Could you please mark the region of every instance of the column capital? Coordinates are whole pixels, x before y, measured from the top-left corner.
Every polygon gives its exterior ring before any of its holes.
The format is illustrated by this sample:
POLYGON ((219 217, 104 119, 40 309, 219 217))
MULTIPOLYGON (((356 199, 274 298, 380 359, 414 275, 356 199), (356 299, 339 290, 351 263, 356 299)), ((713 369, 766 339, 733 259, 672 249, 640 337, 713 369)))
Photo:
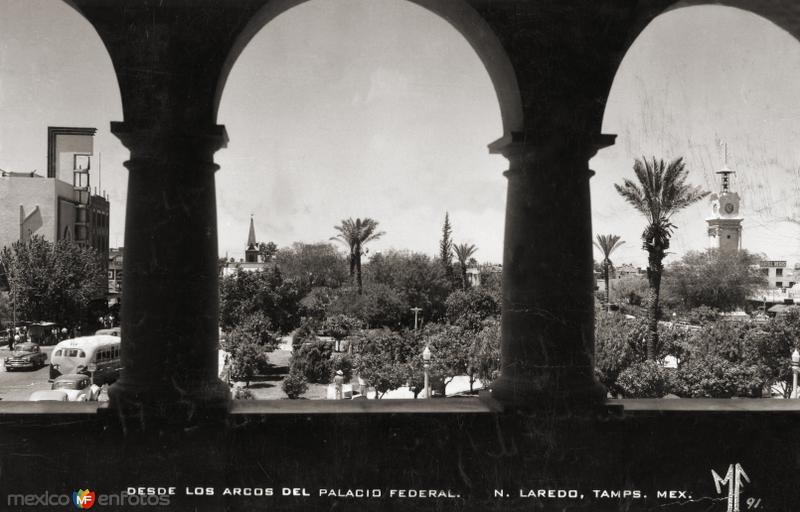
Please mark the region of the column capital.
POLYGON ((588 160, 594 156, 599 150, 614 144, 617 134, 598 134, 589 136, 569 135, 562 137, 551 137, 533 136, 520 132, 510 132, 489 144, 488 149, 491 154, 500 154, 512 161, 532 162, 552 156, 563 157, 562 150, 567 150, 588 160))
POLYGON ((218 150, 226 147, 229 140, 225 125, 209 125, 205 127, 144 126, 135 125, 127 122, 113 121, 109 124, 111 132, 118 137, 125 147, 132 151, 155 152, 161 150, 173 150, 177 148, 191 148, 201 151, 210 151, 212 154, 218 150))

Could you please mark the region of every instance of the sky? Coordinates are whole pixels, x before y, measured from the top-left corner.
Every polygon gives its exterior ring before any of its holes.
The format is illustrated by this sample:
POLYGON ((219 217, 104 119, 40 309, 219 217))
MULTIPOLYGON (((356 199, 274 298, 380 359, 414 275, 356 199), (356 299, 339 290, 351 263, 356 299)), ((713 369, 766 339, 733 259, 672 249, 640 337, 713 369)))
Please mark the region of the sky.
MULTIPOLYGON (((507 163, 501 156, 489 155, 485 146, 502 135, 498 103, 486 70, 465 39, 441 18, 405 0, 311 0, 278 16, 255 36, 234 65, 222 96, 218 118, 230 135, 230 145, 216 154, 220 255, 242 258, 251 214, 259 241, 273 241, 283 247, 297 241, 322 242, 337 234, 332 227, 347 217, 373 217, 386 235, 371 244, 371 252, 405 248, 435 255, 446 210, 450 215, 455 243, 475 243, 479 262, 501 262, 507 163)), ((689 181, 716 191, 716 171, 724 163, 719 141, 728 141, 728 166, 737 172, 731 187, 743 194, 743 247, 771 258, 800 262, 800 122, 796 92, 800 87, 800 43, 767 20, 733 8, 706 6, 678 9, 658 17, 635 42, 622 63, 612 89, 604 121, 604 133, 618 133, 616 145, 601 151, 591 162, 594 232, 619 234, 627 242, 614 255, 615 263, 646 264, 639 238, 644 222, 614 191, 613 185, 632 175, 632 160, 641 155, 671 158, 683 155, 690 170, 689 181)), ((110 245, 123 246, 127 151, 109 131, 109 122, 122 120, 119 93, 110 60, 93 28, 65 4, 50 0, 0 0, 0 168, 13 171, 46 170, 46 126, 97 126, 95 151, 102 154, 102 172, 92 183, 109 193, 111 204, 110 245)), ((677 226, 668 262, 689 250, 707 247, 705 221, 710 206, 704 201, 674 217, 677 226)))

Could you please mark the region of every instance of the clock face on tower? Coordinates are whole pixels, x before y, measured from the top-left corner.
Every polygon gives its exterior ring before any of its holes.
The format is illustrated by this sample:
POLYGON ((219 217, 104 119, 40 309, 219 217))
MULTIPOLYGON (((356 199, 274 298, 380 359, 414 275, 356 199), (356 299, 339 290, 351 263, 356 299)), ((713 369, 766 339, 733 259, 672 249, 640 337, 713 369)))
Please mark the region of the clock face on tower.
POLYGON ((733 213, 735 208, 733 204, 731 203, 727 203, 724 207, 724 209, 727 214, 731 214, 733 213))

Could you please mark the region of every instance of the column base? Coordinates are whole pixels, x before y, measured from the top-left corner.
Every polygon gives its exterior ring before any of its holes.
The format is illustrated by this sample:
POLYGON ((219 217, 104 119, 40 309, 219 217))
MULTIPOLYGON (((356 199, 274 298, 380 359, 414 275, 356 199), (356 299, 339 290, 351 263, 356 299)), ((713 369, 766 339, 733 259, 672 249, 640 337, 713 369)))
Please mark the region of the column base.
POLYGON ((593 409, 604 404, 608 392, 601 384, 593 379, 587 379, 585 375, 579 375, 557 372, 549 372, 536 375, 503 375, 491 384, 491 398, 496 400, 506 408, 520 409, 559 410, 570 410, 593 409))
POLYGON ((184 427, 225 420, 231 403, 231 395, 229 387, 218 379, 197 383, 182 389, 171 383, 162 382, 149 386, 142 386, 126 381, 123 377, 109 388, 110 411, 119 417, 125 429, 141 431, 160 430, 172 426, 184 427))

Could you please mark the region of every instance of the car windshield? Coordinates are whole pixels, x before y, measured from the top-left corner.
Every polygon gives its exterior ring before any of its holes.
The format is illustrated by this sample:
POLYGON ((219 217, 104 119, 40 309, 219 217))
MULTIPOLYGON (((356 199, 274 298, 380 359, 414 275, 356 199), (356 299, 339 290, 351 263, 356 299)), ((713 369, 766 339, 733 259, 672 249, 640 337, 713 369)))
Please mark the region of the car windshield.
POLYGON ((35 352, 37 351, 34 346, 27 345, 23 345, 15 348, 14 353, 15 356, 23 355, 28 353, 35 352))
POLYGON ((84 379, 85 380, 65 380, 57 381, 53 383, 52 389, 81 389, 85 388, 88 381, 84 379))

